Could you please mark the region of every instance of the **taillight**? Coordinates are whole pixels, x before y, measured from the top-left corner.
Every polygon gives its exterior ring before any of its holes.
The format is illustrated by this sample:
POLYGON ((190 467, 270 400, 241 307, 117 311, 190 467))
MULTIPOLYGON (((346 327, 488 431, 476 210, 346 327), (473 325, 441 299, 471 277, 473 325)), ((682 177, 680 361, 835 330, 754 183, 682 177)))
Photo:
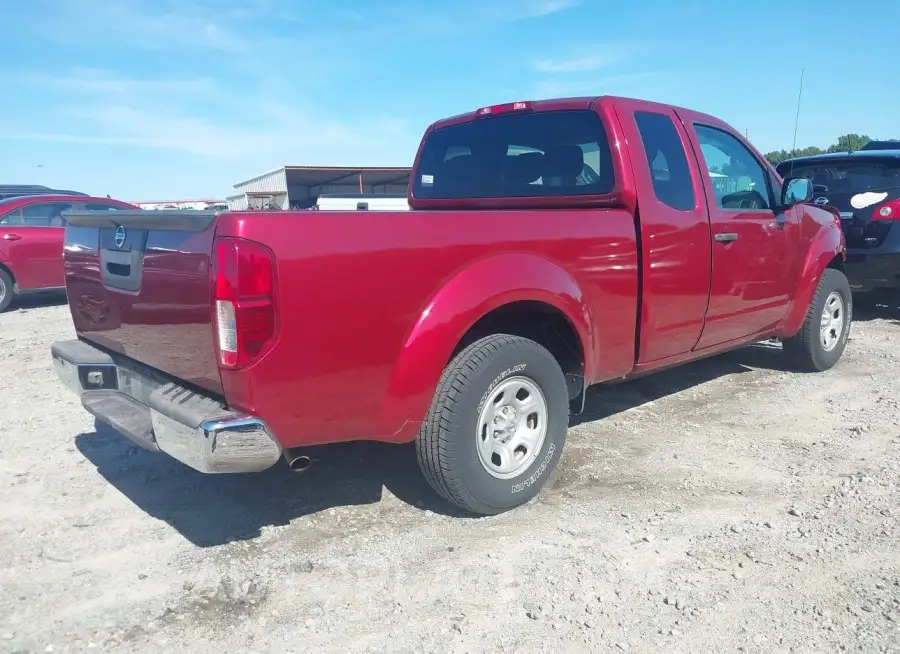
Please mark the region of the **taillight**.
POLYGON ((872 220, 900 220, 900 199, 895 199, 876 206, 872 213, 872 220))
POLYGON ((216 333, 219 365, 226 368, 239 368, 247 365, 260 354, 275 334, 275 265, 273 253, 263 245, 247 240, 235 238, 222 238, 215 241, 215 258, 213 270, 213 285, 216 333))

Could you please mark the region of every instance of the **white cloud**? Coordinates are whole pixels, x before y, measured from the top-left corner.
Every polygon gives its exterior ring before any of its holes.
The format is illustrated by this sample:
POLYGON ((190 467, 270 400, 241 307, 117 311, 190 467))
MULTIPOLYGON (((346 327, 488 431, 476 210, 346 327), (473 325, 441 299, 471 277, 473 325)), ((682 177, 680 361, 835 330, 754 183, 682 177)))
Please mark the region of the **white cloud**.
POLYGON ((41 38, 50 38, 65 43, 95 43, 99 40, 107 44, 114 43, 123 47, 160 50, 172 47, 209 50, 233 54, 247 53, 253 44, 239 29, 240 24, 232 14, 215 10, 215 6, 198 2, 186 3, 172 3, 167 7, 165 2, 129 0, 81 0, 77 2, 54 3, 52 11, 48 11, 46 23, 42 24, 41 38))
POLYGON ((588 72, 597 70, 605 66, 609 65, 610 61, 599 56, 593 56, 589 57, 585 57, 562 60, 542 60, 535 63, 534 67, 537 72, 550 73, 588 72))
POLYGON ((389 117, 369 117, 346 124, 305 108, 287 104, 275 93, 245 93, 224 88, 213 79, 130 78, 108 71, 81 68, 69 75, 34 77, 27 79, 49 82, 42 88, 56 90, 56 100, 47 104, 56 112, 6 126, 0 140, 10 140, 88 144, 173 151, 185 154, 234 160, 250 156, 277 162, 302 160, 317 163, 360 163, 359 158, 381 159, 393 152, 405 164, 413 157, 420 133, 405 122, 389 117), (47 124, 66 125, 65 129, 47 129, 47 124))
POLYGON ((578 0, 528 0, 518 13, 518 17, 523 19, 530 18, 537 18, 551 15, 574 7, 579 4, 578 0))
POLYGON ((209 93, 218 87, 216 81, 210 77, 172 78, 167 79, 126 77, 105 69, 85 68, 74 68, 66 75, 35 74, 13 75, 6 79, 8 83, 12 79, 44 91, 49 89, 74 93, 127 95, 146 93, 158 94, 171 93, 209 93))
POLYGON ((536 61, 533 66, 536 72, 552 74, 562 74, 592 72, 615 65, 634 58, 647 51, 647 47, 644 43, 632 42, 628 43, 618 43, 598 44, 588 47, 581 47, 562 58, 547 58, 536 61))
POLYGON ((585 95, 619 95, 637 97, 648 97, 655 94, 666 80, 659 73, 651 72, 638 73, 613 75, 574 79, 567 78, 563 80, 557 79, 544 80, 536 82, 532 90, 536 98, 549 98, 585 95))

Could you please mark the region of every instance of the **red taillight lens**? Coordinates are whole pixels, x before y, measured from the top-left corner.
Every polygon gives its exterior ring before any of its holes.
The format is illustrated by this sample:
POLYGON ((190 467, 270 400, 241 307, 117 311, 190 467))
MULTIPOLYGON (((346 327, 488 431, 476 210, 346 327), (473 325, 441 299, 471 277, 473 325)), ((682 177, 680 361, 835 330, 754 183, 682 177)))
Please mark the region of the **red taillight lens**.
POLYGON ((238 368, 246 365, 259 355, 275 334, 275 289, 274 256, 268 248, 252 241, 234 238, 225 238, 216 240, 213 284, 216 334, 219 364, 227 368, 238 368))
POLYGON ((872 220, 900 220, 900 199, 897 199, 886 202, 875 207, 872 213, 872 220))

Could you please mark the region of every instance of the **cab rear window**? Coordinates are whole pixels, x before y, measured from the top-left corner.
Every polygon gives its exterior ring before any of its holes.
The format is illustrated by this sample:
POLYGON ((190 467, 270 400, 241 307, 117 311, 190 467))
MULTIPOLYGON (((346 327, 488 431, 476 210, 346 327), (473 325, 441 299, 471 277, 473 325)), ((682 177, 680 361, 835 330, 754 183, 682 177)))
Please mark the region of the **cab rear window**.
POLYGON ((512 113, 477 118, 470 122, 436 129, 427 136, 413 182, 413 196, 423 199, 498 198, 596 195, 609 193, 615 188, 609 145, 602 121, 594 112, 587 110, 512 113))

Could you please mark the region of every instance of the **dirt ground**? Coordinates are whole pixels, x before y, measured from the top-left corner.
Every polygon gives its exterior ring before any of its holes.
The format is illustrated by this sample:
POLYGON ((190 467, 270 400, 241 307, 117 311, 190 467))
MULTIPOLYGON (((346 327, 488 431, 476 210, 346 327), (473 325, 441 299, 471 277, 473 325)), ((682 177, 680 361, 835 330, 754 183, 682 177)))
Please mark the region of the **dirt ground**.
POLYGON ((419 475, 411 448, 365 444, 317 449, 310 472, 295 476, 282 465, 255 476, 205 477, 161 455, 146 453, 95 424, 53 376, 48 355, 50 342, 73 335, 66 306, 39 300, 0 318, 0 652, 122 651, 433 652, 900 652, 900 308, 858 308, 847 352, 837 368, 821 376, 784 372, 778 347, 750 348, 639 381, 591 391, 587 415, 574 421, 561 467, 537 501, 515 512, 489 519, 461 518, 435 499, 419 475))

